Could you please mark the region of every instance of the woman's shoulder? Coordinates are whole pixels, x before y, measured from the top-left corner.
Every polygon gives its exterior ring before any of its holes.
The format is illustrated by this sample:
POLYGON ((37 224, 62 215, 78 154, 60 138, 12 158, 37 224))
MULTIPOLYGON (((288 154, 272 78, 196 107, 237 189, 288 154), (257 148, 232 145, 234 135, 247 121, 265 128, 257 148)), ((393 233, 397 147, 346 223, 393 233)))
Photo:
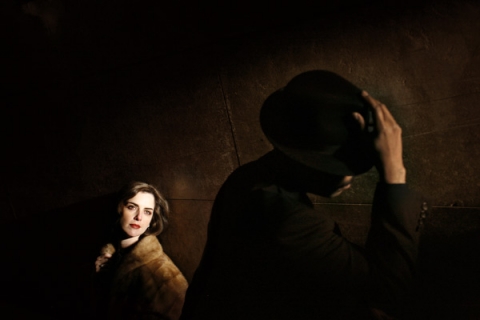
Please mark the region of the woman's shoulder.
POLYGON ((149 235, 142 237, 134 247, 130 253, 138 259, 148 261, 153 259, 157 259, 161 257, 165 254, 162 246, 155 235, 149 235))
POLYGON ((146 235, 141 237, 137 245, 138 247, 138 245, 146 247, 151 247, 156 250, 161 250, 163 253, 163 248, 157 236, 153 235, 146 235))
POLYGON ((183 275, 179 269, 164 251, 162 246, 156 236, 150 235, 142 238, 133 252, 137 257, 145 262, 145 269, 149 270, 153 275, 166 281, 177 277, 183 278, 183 275))
POLYGON ((165 300, 165 295, 171 297, 166 300, 176 299, 178 297, 183 297, 188 287, 188 282, 181 271, 164 252, 162 256, 151 260, 140 268, 137 268, 143 282, 144 291, 148 294, 156 296, 162 296, 165 300))

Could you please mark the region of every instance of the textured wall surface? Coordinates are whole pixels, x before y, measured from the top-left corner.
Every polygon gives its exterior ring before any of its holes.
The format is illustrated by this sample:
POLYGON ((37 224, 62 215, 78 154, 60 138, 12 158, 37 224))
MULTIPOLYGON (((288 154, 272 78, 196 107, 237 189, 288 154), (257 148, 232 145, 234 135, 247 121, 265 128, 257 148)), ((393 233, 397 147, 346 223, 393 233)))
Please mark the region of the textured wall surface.
MULTIPOLYGON (((273 6, 261 6, 256 2, 233 2, 230 8, 219 2, 164 7, 161 3, 114 1, 37 0, 33 1, 6 1, 1 4, 2 38, 4 42, 1 79, 2 107, 2 144, 0 198, 1 249, 5 254, 0 301, 0 311, 14 311, 18 319, 33 316, 63 318, 68 314, 86 314, 94 260, 115 206, 111 195, 130 179, 145 180, 159 186, 172 205, 171 227, 160 237, 166 250, 190 280, 202 254, 211 205, 222 182, 238 166, 253 160, 272 149, 259 128, 258 115, 263 101, 297 74, 314 68, 335 71, 386 103, 403 128, 405 157, 410 186, 428 196, 433 207, 425 227, 419 264, 418 285, 412 298, 411 318, 480 319, 480 227, 480 104, 480 4, 475 1, 412 2, 398 1, 374 2, 347 1, 311 7, 309 1, 300 1, 294 6, 283 0, 273 6)), ((326 199, 312 195, 316 205, 336 219, 349 239, 362 244, 369 229, 369 211, 377 175, 373 170, 357 178, 352 188, 338 198, 326 199)))

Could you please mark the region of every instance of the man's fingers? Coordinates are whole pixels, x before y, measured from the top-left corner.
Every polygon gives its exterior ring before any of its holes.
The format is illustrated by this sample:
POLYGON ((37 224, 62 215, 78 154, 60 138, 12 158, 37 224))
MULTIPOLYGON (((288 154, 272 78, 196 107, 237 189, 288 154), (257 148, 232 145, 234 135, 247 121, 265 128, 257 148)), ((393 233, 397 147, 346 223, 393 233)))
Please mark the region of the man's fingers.
POLYGON ((384 124, 388 124, 395 125, 397 124, 393 116, 386 106, 386 105, 377 100, 369 95, 367 91, 362 91, 362 95, 367 102, 371 105, 374 113, 375 118, 377 122, 377 126, 378 130, 379 130, 383 129, 384 125, 384 124))
POLYGON ((362 95, 364 98, 370 105, 372 109, 376 123, 377 134, 374 140, 374 144, 379 156, 380 164, 379 162, 380 167, 377 167, 383 178, 388 183, 405 183, 406 179, 406 171, 403 164, 402 151, 402 141, 401 137, 402 131, 392 115, 384 104, 370 96, 367 92, 363 91, 362 95))
POLYGON ((383 126, 384 118, 383 114, 382 105, 379 101, 370 96, 367 91, 362 91, 362 95, 363 97, 368 103, 371 106, 377 126, 378 127, 376 128, 380 130, 383 126))
POLYGON ((364 130, 365 126, 365 120, 361 114, 357 112, 355 112, 352 114, 353 116, 359 124, 362 131, 364 130))
POLYGON ((386 121, 390 121, 396 124, 396 122, 393 116, 387 107, 383 104, 381 104, 382 112, 383 112, 383 116, 385 120, 386 121))
POLYGON ((362 93, 363 98, 374 108, 376 108, 380 106, 381 104, 382 103, 371 96, 369 95, 367 91, 363 90, 362 93))

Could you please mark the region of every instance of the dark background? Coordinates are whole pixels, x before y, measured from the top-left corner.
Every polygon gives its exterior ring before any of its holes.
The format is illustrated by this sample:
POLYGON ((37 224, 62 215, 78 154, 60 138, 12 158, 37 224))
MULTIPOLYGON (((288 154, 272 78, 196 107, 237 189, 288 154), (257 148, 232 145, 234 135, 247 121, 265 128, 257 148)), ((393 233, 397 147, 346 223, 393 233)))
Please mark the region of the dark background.
MULTIPOLYGON (((476 1, 214 1, 166 3, 161 1, 38 0, 34 1, 1 1, 1 133, 0 236, 1 246, 0 313, 11 319, 48 319, 83 318, 88 312, 93 264, 115 206, 111 195, 130 179, 144 180, 159 186, 172 205, 171 227, 160 237, 166 251, 190 280, 202 254, 210 211, 217 190, 232 170, 272 149, 259 128, 258 113, 265 98, 302 71, 325 68, 337 72, 388 104, 403 129, 405 158, 410 186, 429 197, 432 207, 423 235, 417 286, 412 294, 410 319, 480 319, 480 185, 478 174, 480 167, 480 3, 476 1)), ((349 239, 362 244, 369 226, 369 211, 377 175, 373 170, 360 177, 349 191, 336 199, 313 198, 317 207, 336 218, 349 239)))

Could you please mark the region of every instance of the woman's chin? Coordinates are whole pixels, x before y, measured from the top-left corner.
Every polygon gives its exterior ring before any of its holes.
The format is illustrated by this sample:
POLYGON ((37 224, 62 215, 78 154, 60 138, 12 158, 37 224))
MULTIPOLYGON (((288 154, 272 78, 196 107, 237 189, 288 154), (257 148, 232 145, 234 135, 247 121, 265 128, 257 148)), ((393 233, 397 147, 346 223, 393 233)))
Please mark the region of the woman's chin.
POLYGON ((146 230, 140 229, 132 229, 130 228, 126 230, 122 230, 124 231, 125 238, 131 238, 138 237, 143 234, 146 230))
POLYGON ((131 237, 138 237, 142 235, 145 231, 146 230, 136 230, 134 231, 126 234, 129 235, 131 237))

